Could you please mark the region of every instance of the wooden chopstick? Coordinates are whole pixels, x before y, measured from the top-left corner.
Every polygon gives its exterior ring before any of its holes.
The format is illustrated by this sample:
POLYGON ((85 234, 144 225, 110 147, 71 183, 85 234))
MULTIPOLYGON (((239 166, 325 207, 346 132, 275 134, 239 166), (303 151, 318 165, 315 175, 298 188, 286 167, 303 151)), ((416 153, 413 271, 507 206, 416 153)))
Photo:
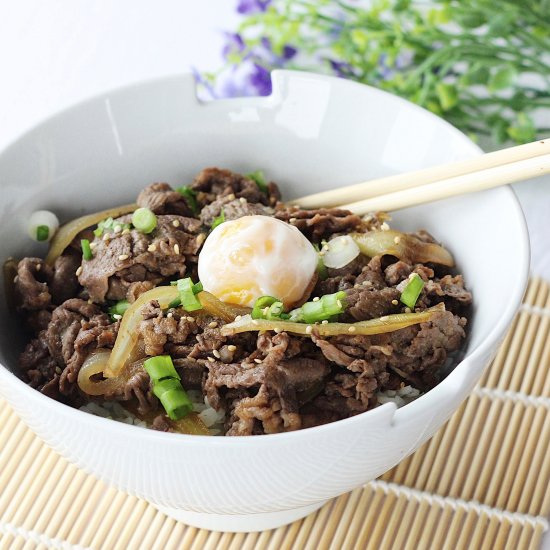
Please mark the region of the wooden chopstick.
MULTIPOLYGON (((403 174, 394 175, 310 195, 296 199, 291 203, 304 208, 312 208, 331 207, 358 202, 363 202, 367 199, 384 195, 392 195, 402 191, 411 189, 468 174, 475 173, 550 154, 550 139, 546 139, 489 153, 467 160, 454 162, 403 174)), ((512 181, 518 181, 533 176, 527 175, 512 181)), ((510 181, 495 184, 512 183, 510 181)), ((465 192, 475 191, 475 188, 465 192)))
POLYGON ((443 199, 467 193, 480 191, 503 185, 517 182, 550 173, 550 153, 532 158, 506 164, 441 180, 400 191, 342 205, 340 207, 360 215, 378 211, 390 211, 443 199))

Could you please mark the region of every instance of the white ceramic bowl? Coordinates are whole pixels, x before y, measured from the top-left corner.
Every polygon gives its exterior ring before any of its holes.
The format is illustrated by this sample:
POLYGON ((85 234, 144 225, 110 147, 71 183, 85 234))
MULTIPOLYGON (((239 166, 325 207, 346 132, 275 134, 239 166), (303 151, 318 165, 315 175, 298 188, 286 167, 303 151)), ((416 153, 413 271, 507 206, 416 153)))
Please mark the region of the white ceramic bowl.
MULTIPOLYGON (((401 410, 389 403, 350 419, 299 432, 255 437, 213 438, 162 433, 110 421, 67 407, 28 387, 12 374, 23 341, 0 298, 0 391, 30 428, 62 455, 102 479, 147 500, 177 518, 196 526, 222 530, 259 530, 278 526, 303 516, 319 507, 323 502, 379 476, 415 450, 441 426, 471 390, 495 352, 521 300, 528 274, 528 241, 522 212, 510 188, 497 189, 405 210, 394 216, 394 225, 406 230, 426 227, 452 250, 473 294, 476 308, 464 359, 436 388, 401 410)), ((0 155, 0 258, 44 253, 45 249, 27 239, 25 223, 32 210, 54 209, 63 220, 131 200, 142 187, 157 180, 182 185, 204 167, 215 165, 245 172, 260 168, 281 185, 286 198, 479 154, 479 149, 453 127, 418 107, 380 91, 339 79, 285 71, 273 73, 272 96, 199 103, 191 75, 142 83, 103 94, 50 118, 25 135, 0 155)))

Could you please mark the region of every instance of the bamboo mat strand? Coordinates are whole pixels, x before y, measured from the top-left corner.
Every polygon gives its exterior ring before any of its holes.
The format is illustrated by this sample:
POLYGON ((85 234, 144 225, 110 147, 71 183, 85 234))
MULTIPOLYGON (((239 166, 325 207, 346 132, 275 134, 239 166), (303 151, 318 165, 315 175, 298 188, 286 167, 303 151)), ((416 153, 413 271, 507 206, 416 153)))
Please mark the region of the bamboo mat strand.
POLYGON ((275 530, 248 534, 211 532, 186 526, 162 514, 146 502, 109 487, 70 464, 38 440, 4 401, 0 400, 0 550, 29 550, 55 548, 70 550, 98 549, 145 550, 254 550, 429 549, 537 549, 547 528, 550 511, 550 286, 538 278, 531 280, 518 315, 494 360, 469 398, 429 442, 379 479, 334 500, 302 520, 275 530))

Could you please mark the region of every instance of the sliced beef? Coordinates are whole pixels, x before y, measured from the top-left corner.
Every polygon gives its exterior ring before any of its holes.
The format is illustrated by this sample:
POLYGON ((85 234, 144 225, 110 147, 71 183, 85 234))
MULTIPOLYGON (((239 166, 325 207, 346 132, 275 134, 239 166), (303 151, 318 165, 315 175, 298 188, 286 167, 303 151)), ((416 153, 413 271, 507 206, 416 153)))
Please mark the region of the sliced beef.
POLYGON ((465 289, 464 282, 462 275, 458 275, 454 276, 450 275, 446 275, 440 279, 432 280, 428 281, 425 287, 425 292, 430 296, 447 297, 457 301, 464 305, 468 305, 472 303, 472 295, 469 291, 465 289))
POLYGON ((191 187, 198 195, 198 202, 202 207, 213 202, 221 197, 232 195, 236 198, 243 198, 252 203, 259 203, 269 206, 274 206, 280 198, 280 194, 277 186, 273 182, 269 183, 267 193, 262 192, 255 181, 243 175, 226 170, 217 168, 206 168, 197 175, 191 187))
POLYGON ((273 209, 260 203, 249 202, 244 198, 237 199, 233 194, 219 198, 208 204, 201 210, 200 219, 204 225, 211 226, 215 219, 220 216, 223 209, 223 216, 225 221, 234 220, 245 216, 258 215, 273 215, 273 209))
POLYGON ((168 183, 155 183, 145 188, 138 196, 137 201, 138 206, 148 208, 158 215, 172 214, 185 217, 194 217, 193 211, 187 203, 183 195, 176 191, 168 183))
POLYGON ((16 302, 21 310, 34 311, 48 308, 52 303, 52 298, 48 284, 53 275, 53 269, 49 266, 40 258, 32 258, 28 257, 21 260, 18 265, 15 281, 15 288, 16 302))
POLYGON ((360 288, 353 288, 346 291, 346 302, 348 306, 342 318, 346 321, 361 321, 376 318, 390 314, 397 313, 401 310, 402 306, 399 301, 401 293, 395 288, 389 287, 378 290, 361 286, 360 288))
MULTIPOLYGON (((99 238, 94 239, 93 258, 82 263, 82 271, 79 276, 79 282, 87 291, 94 302, 101 303, 106 299, 117 300, 133 297, 133 289, 132 284, 138 282, 152 284, 157 284, 169 277, 181 277, 186 273, 187 263, 196 263, 196 256, 205 237, 200 232, 200 222, 195 219, 172 215, 159 215, 157 228, 151 234, 144 234, 134 229, 126 232, 108 234, 109 239, 99 238)), ((127 223, 132 219, 129 215, 117 219, 122 224, 127 223)))
POLYGON ((349 233, 355 231, 359 231, 363 229, 363 222, 361 218, 347 210, 337 209, 326 209, 304 210, 296 208, 280 208, 275 213, 275 217, 292 225, 298 228, 306 237, 314 242, 318 242, 324 239, 329 239, 338 234, 349 233))
MULTIPOLYGON (((20 367, 32 385, 39 388, 44 386, 53 379, 55 375, 59 375, 59 392, 67 397, 76 393, 75 385, 79 370, 87 356, 96 348, 113 348, 119 324, 111 324, 109 318, 96 306, 79 299, 73 298, 65 302, 54 310, 47 328, 41 332, 38 337, 29 343, 20 358, 20 367)), ((51 383, 47 390, 51 391, 51 383)))
POLYGON ((302 339, 292 338, 285 332, 275 335, 268 333, 258 336, 257 350, 245 361, 241 363, 226 364, 217 361, 207 364, 208 372, 204 387, 210 404, 216 408, 227 407, 229 411, 228 430, 227 435, 249 435, 253 433, 256 423, 260 421, 264 433, 276 433, 300 428, 298 393, 306 391, 324 379, 330 371, 327 362, 319 359, 303 357, 301 351, 302 339), (225 396, 232 390, 248 390, 239 397, 228 401, 225 396))
POLYGON ((71 250, 56 259, 54 266, 52 278, 49 283, 49 287, 52 297, 53 303, 57 305, 61 304, 67 300, 74 297, 78 294, 80 287, 76 273, 82 261, 82 255, 71 250))
POLYGON ((197 325, 193 318, 181 315, 181 310, 174 310, 167 313, 162 311, 157 301, 153 301, 143 307, 142 315, 145 319, 141 322, 138 330, 144 342, 144 350, 146 355, 150 356, 154 356, 163 354, 165 345, 170 341, 172 343, 184 343, 190 334, 196 333, 198 329, 197 325))

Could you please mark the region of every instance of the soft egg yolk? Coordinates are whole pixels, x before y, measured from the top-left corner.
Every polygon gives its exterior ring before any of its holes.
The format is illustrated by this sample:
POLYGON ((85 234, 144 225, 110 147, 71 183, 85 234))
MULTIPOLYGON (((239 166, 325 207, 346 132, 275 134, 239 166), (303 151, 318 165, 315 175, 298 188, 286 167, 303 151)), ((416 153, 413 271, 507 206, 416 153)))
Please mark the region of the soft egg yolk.
POLYGON ((206 240, 199 256, 198 269, 199 277, 205 289, 224 302, 252 307, 257 298, 264 295, 276 296, 288 306, 301 299, 309 286, 316 270, 318 256, 312 245, 298 229, 284 222, 268 216, 246 216, 235 220, 224 222, 213 230, 206 240))

